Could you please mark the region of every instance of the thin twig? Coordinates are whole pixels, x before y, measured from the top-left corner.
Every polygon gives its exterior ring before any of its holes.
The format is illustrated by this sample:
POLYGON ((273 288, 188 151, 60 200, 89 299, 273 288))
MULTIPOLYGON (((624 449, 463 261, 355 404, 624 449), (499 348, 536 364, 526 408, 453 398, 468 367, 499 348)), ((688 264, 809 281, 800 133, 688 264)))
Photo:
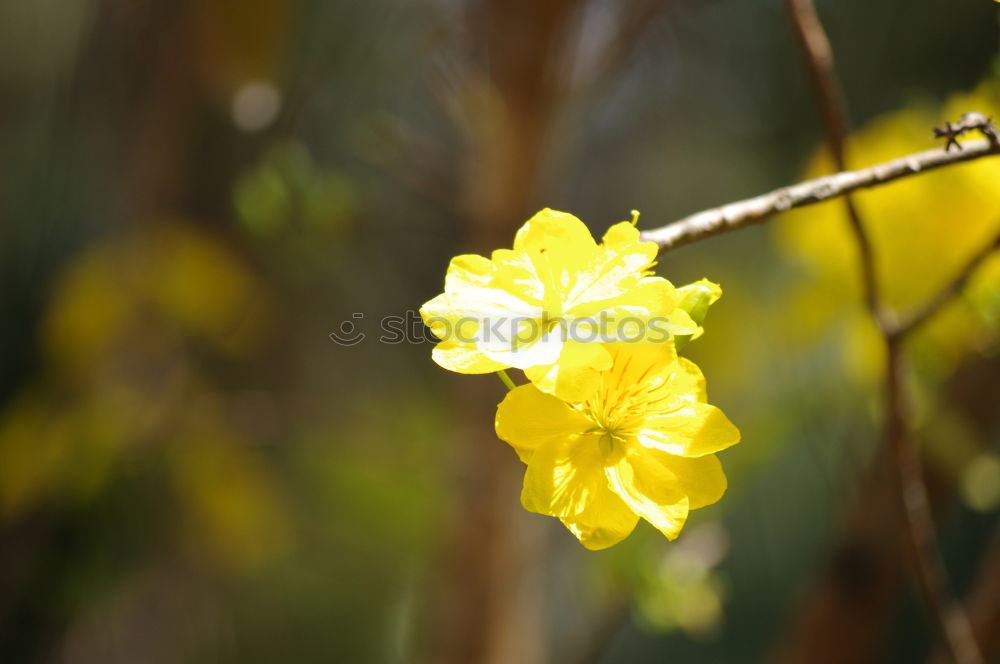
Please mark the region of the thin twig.
MULTIPOLYGON (((894 459, 914 568, 921 594, 957 664, 977 664, 983 662, 967 618, 952 598, 947 583, 943 565, 936 544, 937 539, 919 452, 909 436, 903 381, 905 368, 901 345, 902 336, 894 333, 890 317, 880 298, 873 249, 859 214, 850 197, 845 197, 847 211, 860 256, 866 303, 872 318, 884 335, 887 351, 886 405, 887 409, 886 438, 894 459)), ((837 78, 830 46, 811 0, 787 0, 790 16, 807 61, 821 107, 829 145, 838 169, 846 169, 844 142, 847 134, 846 105, 837 78)), ((945 152, 955 142, 955 133, 949 132, 945 152)))
POLYGON ((893 466, 901 495, 906 521, 906 533, 919 592, 939 628, 946 650, 955 664, 983 664, 983 659, 965 611, 952 595, 945 572, 944 564, 937 546, 937 532, 932 514, 919 450, 910 436, 904 390, 905 364, 902 348, 903 336, 886 335, 887 363, 886 390, 887 411, 886 436, 894 461, 893 466))
POLYGON ((908 523, 907 534, 916 567, 917 580, 924 599, 933 598, 933 612, 945 641, 946 650, 951 660, 960 664, 981 664, 984 660, 967 612, 951 595, 942 559, 936 545, 937 534, 930 508, 921 460, 916 446, 910 437, 907 423, 903 381, 905 368, 901 345, 905 339, 960 293, 977 268, 1000 246, 1000 233, 990 243, 975 253, 954 278, 916 312, 893 327, 882 331, 886 342, 888 366, 886 388, 888 408, 887 439, 897 460, 895 467, 908 523))
MULTIPOLYGON (((846 141, 849 130, 848 113, 846 99, 838 79, 832 50, 829 40, 820 21, 812 0, 786 0, 786 6, 796 38, 805 60, 809 76, 819 105, 827 146, 832 156, 836 170, 841 171, 847 170, 846 141)), ((865 291, 865 302, 872 316, 881 321, 886 321, 886 315, 879 303, 877 295, 879 289, 873 249, 860 214, 851 196, 844 195, 844 204, 859 253, 865 291)))
POLYGON ((781 212, 818 203, 864 188, 872 188, 906 177, 920 174, 930 170, 1000 154, 1000 147, 980 138, 963 143, 963 150, 946 152, 941 147, 905 156, 861 170, 846 171, 809 180, 753 197, 696 213, 670 224, 642 232, 642 240, 656 243, 662 252, 686 245, 705 238, 740 229, 759 223, 781 212))
POLYGON ((923 324, 961 292, 968 281, 980 265, 996 251, 1000 249, 1000 232, 991 242, 985 246, 973 255, 955 277, 942 289, 919 309, 900 321, 891 331, 893 336, 908 334, 923 324))
POLYGON ((836 76, 832 48, 811 0, 786 0, 786 6, 798 45, 804 56, 809 76, 815 91, 825 132, 825 137, 837 170, 846 170, 845 144, 848 133, 847 108, 844 94, 836 76))
MULTIPOLYGON (((1000 625, 1000 524, 994 530, 991 540, 982 556, 976 572, 969 586, 968 596, 966 600, 967 608, 976 638, 986 657, 994 655, 1000 646, 1000 630, 996 630, 996 625, 1000 625)), ((932 664, 948 664, 949 658, 945 652, 938 650, 933 653, 928 661, 932 664)))
MULTIPOLYGON (((948 585, 946 571, 937 546, 937 534, 931 510, 919 451, 910 436, 904 390, 905 362, 902 346, 904 336, 881 299, 871 242, 859 213, 849 196, 845 196, 845 204, 859 254, 867 308, 886 343, 887 357, 885 438, 894 462, 914 570, 921 596, 938 627, 952 657, 957 664, 982 664, 983 660, 966 614, 952 596, 948 585)), ((805 59, 821 110, 828 145, 838 170, 845 171, 845 144, 848 128, 846 104, 836 73, 832 51, 812 0, 786 0, 790 18, 805 59)), ((935 134, 948 137, 945 152, 953 145, 962 148, 955 138, 973 127, 965 127, 968 113, 957 128, 949 124, 935 134)), ((985 131, 990 146, 997 147, 996 136, 985 131)), ((967 272, 958 278, 964 282, 967 272)), ((992 126, 983 118, 985 127, 992 126)))
MULTIPOLYGON (((1000 154, 1000 136, 991 121, 980 113, 966 113, 960 121, 935 130, 935 136, 948 139, 945 147, 912 154, 860 170, 846 171, 844 141, 847 131, 845 106, 835 74, 830 46, 810 0, 787 0, 799 42, 805 53, 821 105, 826 137, 839 172, 691 215, 676 222, 642 232, 642 240, 656 242, 661 253, 702 239, 759 223, 780 212, 820 202, 938 168, 1000 154), (958 144, 957 137, 976 129, 986 138, 958 144)), ((997 241, 977 254, 956 279, 904 323, 897 323, 880 301, 873 252, 856 207, 847 199, 847 210, 860 252, 868 308, 885 341, 888 359, 886 387, 887 416, 886 441, 894 459, 917 581, 923 598, 936 621, 951 658, 958 664, 982 664, 983 659, 964 609, 951 597, 939 552, 919 453, 910 437, 905 408, 904 373, 902 346, 905 335, 927 320, 961 289, 975 269, 997 246, 997 241)))

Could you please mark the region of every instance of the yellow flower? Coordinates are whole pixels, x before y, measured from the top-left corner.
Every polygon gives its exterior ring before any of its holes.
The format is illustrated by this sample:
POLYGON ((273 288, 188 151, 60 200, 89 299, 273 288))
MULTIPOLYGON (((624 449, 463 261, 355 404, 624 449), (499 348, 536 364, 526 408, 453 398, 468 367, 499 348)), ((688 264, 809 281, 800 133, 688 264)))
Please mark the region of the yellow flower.
POLYGON ((527 510, 558 517, 586 548, 605 549, 628 536, 642 516, 671 540, 677 537, 690 510, 716 502, 726 490, 727 481, 715 453, 738 442, 741 434, 719 409, 707 403, 704 378, 695 364, 677 356, 673 342, 610 343, 604 347, 613 360, 612 366, 600 374, 597 388, 583 401, 569 404, 528 384, 510 391, 498 408, 495 427, 499 437, 510 444, 527 465, 521 500, 527 510))
POLYGON ((664 341, 672 335, 696 335, 701 329, 678 304, 678 293, 670 282, 651 273, 657 251, 654 243, 639 241, 639 234, 633 223, 623 221, 611 227, 598 245, 585 225, 573 215, 545 208, 518 230, 512 249, 495 250, 489 258, 478 255, 459 255, 450 262, 445 281, 445 292, 426 303, 420 310, 425 322, 440 340, 433 352, 433 359, 445 369, 470 374, 493 372, 510 367, 520 368, 539 389, 570 401, 580 400, 594 389, 600 372, 611 367, 611 357, 601 343, 640 337, 664 341))

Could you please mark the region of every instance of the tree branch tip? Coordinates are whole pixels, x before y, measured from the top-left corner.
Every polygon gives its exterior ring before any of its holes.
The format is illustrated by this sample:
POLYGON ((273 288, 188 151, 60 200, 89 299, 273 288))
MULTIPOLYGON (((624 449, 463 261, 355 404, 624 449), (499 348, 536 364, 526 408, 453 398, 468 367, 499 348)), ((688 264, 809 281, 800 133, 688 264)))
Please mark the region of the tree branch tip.
POLYGON ((969 131, 978 131, 995 147, 1000 146, 1000 133, 990 117, 976 111, 971 111, 963 114, 958 122, 947 122, 941 127, 934 127, 933 132, 934 138, 946 138, 945 151, 949 151, 953 147, 960 152, 963 148, 957 139, 969 131))

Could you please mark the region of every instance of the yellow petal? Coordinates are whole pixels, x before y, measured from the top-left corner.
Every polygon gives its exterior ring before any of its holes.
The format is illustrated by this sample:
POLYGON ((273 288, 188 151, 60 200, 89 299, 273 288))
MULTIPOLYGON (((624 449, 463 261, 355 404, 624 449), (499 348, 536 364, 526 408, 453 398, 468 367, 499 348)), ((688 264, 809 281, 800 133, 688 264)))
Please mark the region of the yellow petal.
POLYGON ((618 385, 645 385, 654 409, 653 414, 670 411, 691 402, 705 402, 707 398, 704 378, 699 368, 688 359, 677 357, 674 343, 669 341, 664 343, 618 343, 605 345, 614 357, 614 367, 610 374, 618 385))
POLYGON ((669 341, 661 343, 614 343, 606 346, 613 356, 614 368, 610 371, 615 381, 622 385, 664 383, 677 373, 678 359, 674 344, 669 341))
POLYGON ((496 434, 503 440, 515 448, 524 462, 538 446, 569 438, 589 428, 590 423, 582 414, 571 408, 564 402, 550 395, 542 393, 532 385, 522 385, 509 392, 498 407, 495 422, 496 434))
POLYGON ((607 321, 606 326, 612 334, 622 318, 629 317, 648 318, 652 316, 663 316, 675 309, 676 295, 673 285, 667 280, 659 277, 644 277, 638 272, 625 266, 618 261, 610 261, 605 264, 578 274, 573 286, 564 297, 566 315, 579 318, 594 317, 607 321))
POLYGON ((499 326, 499 323, 528 318, 540 318, 542 311, 539 307, 531 304, 502 289, 475 286, 444 293, 425 303, 420 310, 421 315, 428 326, 435 330, 434 322, 444 322, 452 326, 461 321, 488 321, 506 333, 509 329, 509 325, 499 326))
POLYGON ((602 245, 608 249, 622 255, 636 256, 635 260, 641 260, 643 265, 641 269, 645 269, 654 261, 658 252, 658 246, 652 242, 639 242, 640 232, 631 222, 624 221, 613 225, 607 230, 602 240, 602 245))
POLYGON ((432 351, 432 359, 439 365, 448 370, 464 374, 481 374, 494 372, 508 367, 491 359, 473 345, 460 343, 453 339, 439 342, 432 351))
POLYGON ((715 455, 708 455, 696 458, 687 458, 668 455, 659 457, 664 466, 668 468, 675 476, 682 491, 687 495, 690 509, 697 509, 717 502, 727 490, 727 479, 724 473, 720 462, 715 455))
POLYGON ((600 435, 588 434, 550 441, 537 447, 531 457, 525 474, 521 497, 522 504, 527 510, 552 516, 567 517, 577 516, 586 510, 589 501, 601 496, 608 483, 604 473, 603 456, 599 445, 600 435))
POLYGON ((700 337, 704 331, 702 327, 690 316, 688 312, 681 308, 676 308, 664 317, 665 319, 663 326, 673 337, 680 337, 689 336, 694 339, 700 337))
POLYGON ((629 256, 602 249, 594 255, 587 264, 577 270, 563 297, 564 311, 576 317, 590 316, 616 305, 639 307, 646 316, 656 313, 664 293, 672 297, 673 292, 666 293, 664 285, 667 280, 658 277, 655 283, 644 276, 643 271, 648 265, 641 255, 638 260, 630 260, 629 256), (648 283, 654 287, 636 291, 640 283, 648 283))
POLYGON ((445 280, 445 292, 456 291, 463 288, 478 287, 485 287, 489 285, 493 269, 490 259, 476 254, 464 254, 452 258, 447 269, 445 280))
POLYGON ((513 336, 513 343, 509 344, 498 340, 494 342, 479 341, 478 346, 486 356, 498 362, 502 362, 509 366, 524 370, 541 365, 548 365, 557 361, 564 346, 564 336, 558 331, 543 333, 537 331, 542 328, 536 319, 524 319, 518 324, 513 336))
POLYGON ((671 411, 647 416, 637 436, 642 445, 675 455, 690 457, 697 457, 717 452, 739 442, 740 432, 717 407, 697 401, 690 401, 671 411))
POLYGON ((532 304, 542 306, 545 301, 547 285, 545 280, 539 274, 535 263, 526 252, 503 249, 497 249, 491 255, 491 265, 495 266, 494 277, 494 285, 514 294, 532 304))
POLYGON ((513 246, 515 254, 519 254, 533 266, 533 271, 544 285, 543 305, 552 316, 562 315, 564 296, 595 254, 599 253, 597 245, 587 227, 573 215, 545 208, 523 225, 516 234, 513 246))
POLYGON ((687 358, 679 357, 677 371, 672 380, 673 389, 679 393, 689 395, 694 400, 703 402, 707 402, 707 397, 706 382, 703 374, 698 366, 687 358))
POLYGON ((552 333, 543 333, 542 310, 507 292, 496 288, 471 287, 437 296, 425 304, 420 311, 425 323, 438 338, 478 349, 486 357, 504 367, 522 368, 554 363, 562 350, 563 340, 559 328, 552 333))
POLYGON ((525 375, 542 391, 556 396, 565 401, 574 402, 581 402, 592 396, 600 384, 600 372, 610 369, 612 364, 612 357, 601 343, 583 343, 568 340, 563 347, 557 363, 525 369, 525 375))
MULTIPOLYGON (((661 277, 647 276, 642 279, 628 298, 629 303, 634 301, 648 309, 650 317, 654 318, 659 325, 651 325, 650 333, 662 330, 673 336, 690 335, 700 335, 702 329, 686 310, 680 307, 680 293, 669 281, 661 277)), ((665 340, 661 334, 659 338, 651 336, 650 340, 659 341, 665 340)))
POLYGON ((561 517, 562 522, 588 550, 598 550, 605 549, 623 540, 634 530, 639 518, 617 494, 605 486, 603 494, 599 494, 589 501, 583 512, 573 517, 561 517))
POLYGON ((656 456, 645 453, 641 448, 634 450, 630 448, 615 464, 606 468, 606 475, 611 487, 633 511, 649 522, 671 540, 678 536, 686 520, 689 509, 688 499, 673 473, 656 460, 656 456))
POLYGON ((513 250, 526 251, 555 251, 561 254, 576 252, 588 253, 596 250, 597 245, 585 224, 572 214, 545 208, 536 214, 521 227, 516 234, 513 245, 513 250))

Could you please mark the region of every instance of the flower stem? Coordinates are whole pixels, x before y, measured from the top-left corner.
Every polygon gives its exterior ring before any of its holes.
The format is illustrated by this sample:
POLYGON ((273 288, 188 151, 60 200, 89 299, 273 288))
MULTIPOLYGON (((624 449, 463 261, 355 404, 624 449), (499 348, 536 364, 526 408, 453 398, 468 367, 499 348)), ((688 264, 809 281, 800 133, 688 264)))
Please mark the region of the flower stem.
POLYGON ((500 379, 508 389, 510 391, 515 389, 516 385, 510 377, 505 370, 500 370, 496 372, 500 379))

